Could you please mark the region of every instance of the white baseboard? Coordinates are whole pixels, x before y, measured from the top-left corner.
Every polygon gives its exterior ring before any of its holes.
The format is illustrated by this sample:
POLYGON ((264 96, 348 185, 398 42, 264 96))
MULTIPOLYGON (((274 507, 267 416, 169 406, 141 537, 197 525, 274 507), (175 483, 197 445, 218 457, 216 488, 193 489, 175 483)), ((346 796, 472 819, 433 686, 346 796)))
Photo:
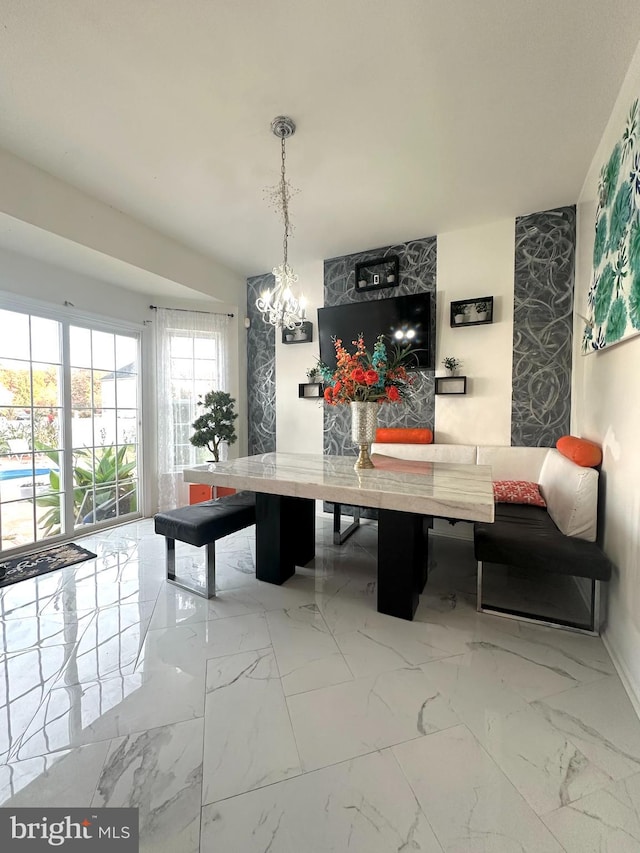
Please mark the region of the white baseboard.
POLYGON ((624 688, 628 695, 636 714, 640 719, 640 692, 635 687, 632 679, 626 666, 616 652, 606 633, 604 633, 601 638, 619 676, 624 688))

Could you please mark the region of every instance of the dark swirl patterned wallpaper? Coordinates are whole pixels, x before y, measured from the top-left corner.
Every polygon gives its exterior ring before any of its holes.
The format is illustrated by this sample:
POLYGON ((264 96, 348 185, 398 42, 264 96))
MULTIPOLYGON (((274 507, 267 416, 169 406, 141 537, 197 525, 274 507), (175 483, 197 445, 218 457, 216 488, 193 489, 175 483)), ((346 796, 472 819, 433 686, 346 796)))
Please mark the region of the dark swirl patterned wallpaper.
MULTIPOLYGON (((432 293, 432 346, 435 346, 436 314, 435 310, 437 237, 429 237, 379 249, 374 249, 328 260, 324 264, 324 305, 330 306, 423 292, 432 293), (399 283, 396 287, 364 292, 355 292, 355 264, 369 259, 380 258, 396 254, 399 258, 399 283)), ((434 370, 422 370, 415 373, 414 395, 411 401, 398 405, 382 405, 380 409, 379 426, 425 427, 434 428, 434 370)), ((334 455, 355 455, 356 449, 351 440, 351 422, 349 406, 332 406, 324 405, 324 453, 334 455)))
POLYGON ((570 431, 574 268, 576 232, 576 207, 570 206, 516 218, 515 238, 514 325, 513 347, 511 444, 527 446, 554 446, 557 439, 570 431))
POLYGON ((248 410, 248 454, 252 455, 276 451, 276 402, 275 379, 275 329, 263 321, 255 303, 262 290, 274 287, 274 276, 268 273, 247 279, 247 312, 250 322, 247 339, 247 388, 248 410))
MULTIPOLYGON (((511 444, 526 446, 553 446, 558 437, 570 431, 572 353, 572 322, 576 219, 574 206, 518 217, 515 223, 515 258, 511 444)), ((335 305, 420 292, 432 293, 432 338, 435 347, 435 307, 437 239, 430 237, 380 249, 374 249, 324 261, 324 305, 335 305), (399 286, 375 291, 355 292, 355 264, 361 261, 396 254, 400 260, 399 286)), ((255 306, 255 301, 264 286, 273 286, 272 274, 264 274, 247 280, 247 316, 252 320, 248 335, 248 446, 250 454, 274 451, 276 446, 275 370, 275 330, 263 322, 255 306)), ((397 406, 382 406, 379 419, 380 426, 434 426, 434 370, 416 372, 415 394, 412 402, 397 406)), ((323 448, 327 455, 356 455, 350 436, 350 412, 347 406, 330 407, 324 405, 323 448)))

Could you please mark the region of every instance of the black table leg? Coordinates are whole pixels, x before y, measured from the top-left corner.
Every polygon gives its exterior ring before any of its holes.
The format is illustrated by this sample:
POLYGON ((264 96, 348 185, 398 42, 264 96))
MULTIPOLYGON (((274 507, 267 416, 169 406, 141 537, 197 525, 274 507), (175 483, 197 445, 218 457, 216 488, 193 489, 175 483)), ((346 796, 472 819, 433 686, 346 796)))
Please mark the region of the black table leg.
POLYGON ((256 493, 256 579, 280 585, 294 574, 296 565, 302 566, 312 560, 315 554, 315 500, 261 493, 256 493))
POLYGON ((378 531, 378 612, 412 621, 419 599, 419 595, 423 588, 426 580, 427 544, 423 530, 424 516, 416 514, 392 510, 379 510, 378 531))

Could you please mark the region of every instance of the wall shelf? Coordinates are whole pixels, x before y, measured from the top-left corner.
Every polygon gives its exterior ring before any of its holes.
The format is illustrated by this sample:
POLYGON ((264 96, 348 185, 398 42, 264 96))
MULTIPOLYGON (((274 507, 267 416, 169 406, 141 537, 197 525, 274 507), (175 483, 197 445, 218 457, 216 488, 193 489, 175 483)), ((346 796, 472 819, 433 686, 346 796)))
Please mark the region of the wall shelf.
POLYGON ((466 395, 467 380, 467 376, 445 376, 445 377, 435 377, 435 395, 466 395))
POLYGON ((395 255, 390 255, 385 257, 360 262, 355 265, 355 291, 366 291, 399 286, 399 257, 395 255))
POLYGON ((282 343, 287 344, 308 343, 313 341, 313 324, 309 321, 304 321, 302 325, 292 330, 284 328, 282 330, 282 343))
POLYGON ((299 383, 298 388, 298 398, 315 399, 319 399, 323 397, 324 391, 323 383, 299 383))

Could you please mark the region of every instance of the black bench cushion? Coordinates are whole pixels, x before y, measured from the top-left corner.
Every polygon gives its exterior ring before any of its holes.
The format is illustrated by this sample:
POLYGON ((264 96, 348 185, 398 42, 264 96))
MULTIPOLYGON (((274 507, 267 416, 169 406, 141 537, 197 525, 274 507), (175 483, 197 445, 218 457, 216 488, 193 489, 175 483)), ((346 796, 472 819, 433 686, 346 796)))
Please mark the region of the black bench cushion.
POLYGON ((596 544, 579 538, 564 535, 557 527, 544 508, 526 505, 508 504, 496 504, 495 523, 476 522, 474 526, 474 547, 476 560, 514 566, 521 568, 545 571, 607 581, 611 576, 612 566, 608 558, 596 544))
POLYGON ((198 547, 214 541, 255 523, 255 492, 243 491, 235 494, 157 514, 154 516, 155 532, 169 538, 185 542, 198 547))

